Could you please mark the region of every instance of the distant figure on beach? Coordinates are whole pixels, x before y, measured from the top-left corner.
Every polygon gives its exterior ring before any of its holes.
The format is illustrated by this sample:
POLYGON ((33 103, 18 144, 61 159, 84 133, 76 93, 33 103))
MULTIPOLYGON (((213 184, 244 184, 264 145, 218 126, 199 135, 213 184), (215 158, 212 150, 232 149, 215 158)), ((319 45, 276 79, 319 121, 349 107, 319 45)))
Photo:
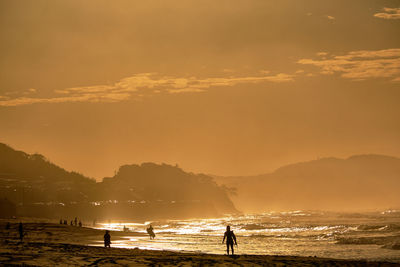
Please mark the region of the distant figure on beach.
POLYGON ((77 217, 75 217, 74 221, 74 225, 77 226, 78 224, 77 217))
POLYGON ((73 220, 71 220, 70 223, 71 226, 73 226, 73 220))
POLYGON ((63 224, 63 220, 61 219, 60 218, 59 224, 63 224))
POLYGON ((18 229, 20 240, 21 243, 23 240, 24 234, 22 222, 20 222, 19 225, 18 229))
POLYGON ((82 227, 82 223, 80 219, 79 222, 79 227, 82 227))
POLYGON ((67 225, 67 220, 64 220, 64 225, 67 225))
POLYGON ((231 247, 232 255, 234 254, 233 244, 234 242, 236 246, 237 245, 236 238, 235 234, 230 230, 230 226, 228 225, 226 229, 226 232, 224 233, 224 237, 222 242, 223 244, 226 238, 227 254, 228 256, 229 254, 229 247, 231 247))
POLYGON ((9 235, 9 231, 11 226, 9 221, 8 223, 7 221, 6 227, 5 227, 7 238, 9 235))
POLYGON ((106 247, 110 247, 111 241, 111 237, 108 230, 106 230, 106 233, 104 235, 104 246, 106 247))
POLYGON ((146 230, 150 237, 150 239, 154 239, 155 238, 155 234, 153 230, 154 230, 151 224, 150 225, 146 230))

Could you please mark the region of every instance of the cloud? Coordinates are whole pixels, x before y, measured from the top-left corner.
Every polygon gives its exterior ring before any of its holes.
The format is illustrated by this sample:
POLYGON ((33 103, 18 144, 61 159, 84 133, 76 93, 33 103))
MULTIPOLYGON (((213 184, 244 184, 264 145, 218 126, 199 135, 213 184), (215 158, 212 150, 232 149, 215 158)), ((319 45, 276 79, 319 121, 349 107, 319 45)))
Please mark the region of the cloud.
POLYGON ((374 14, 374 17, 385 19, 400 19, 400 8, 390 8, 384 7, 382 12, 374 14))
POLYGON ((334 16, 326 15, 326 19, 327 18, 330 20, 335 20, 335 17, 334 16))
POLYGON ((268 74, 271 72, 268 70, 260 70, 259 73, 264 74, 268 74))
POLYGON ((328 58, 313 60, 315 59, 302 59, 298 61, 299 64, 308 65, 313 65, 320 68, 320 74, 329 74, 340 73, 342 77, 357 80, 364 80, 370 78, 388 78, 395 82, 400 76, 400 48, 395 49, 377 50, 367 51, 369 50, 353 51, 344 55, 336 56, 333 55, 328 58))
POLYGON ((232 73, 236 71, 233 69, 226 68, 222 70, 224 73, 232 73))
POLYGON ((318 56, 319 56, 323 57, 328 55, 328 53, 326 52, 319 52, 315 54, 318 56))
POLYGON ((33 88, 28 88, 30 89, 18 90, 14 91, 10 91, 3 93, 8 97, 12 97, 14 95, 29 95, 36 94, 37 92, 37 90, 33 88))
POLYGON ((91 94, 86 94, 70 96, 60 97, 40 98, 24 97, 20 97, 12 99, 0 100, 0 106, 16 106, 32 104, 39 103, 54 103, 77 102, 113 102, 125 100, 131 96, 128 94, 117 94, 109 93, 107 94, 98 94, 95 96, 91 94))
MULTIPOLYGON (((12 97, 0 96, 0 106, 17 106, 38 103, 53 103, 76 102, 117 102, 132 99, 136 99, 164 92, 168 94, 187 93, 198 93, 203 92, 212 87, 229 86, 234 86, 240 84, 253 83, 272 82, 276 83, 293 81, 293 75, 282 73, 271 75, 240 77, 211 77, 207 78, 158 76, 156 73, 140 73, 130 77, 124 78, 113 84, 109 85, 99 85, 76 87, 68 88, 54 91, 55 96, 49 97, 32 97, 22 96, 12 97)), ((32 92, 37 92, 32 90, 28 90, 32 92)))
POLYGON ((182 89, 167 89, 168 92, 172 94, 181 93, 194 93, 203 92, 206 90, 195 88, 184 88, 182 89))

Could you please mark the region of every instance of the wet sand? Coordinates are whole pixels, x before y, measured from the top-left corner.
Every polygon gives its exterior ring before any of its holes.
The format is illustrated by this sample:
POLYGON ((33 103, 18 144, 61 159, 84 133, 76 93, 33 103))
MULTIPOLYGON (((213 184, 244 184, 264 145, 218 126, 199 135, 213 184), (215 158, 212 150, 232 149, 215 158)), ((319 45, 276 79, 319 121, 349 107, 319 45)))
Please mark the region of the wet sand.
MULTIPOLYGON (((114 265, 119 266, 399 266, 399 264, 385 262, 338 260, 312 257, 245 255, 230 256, 195 253, 144 250, 138 249, 106 248, 85 245, 102 240, 104 231, 89 228, 70 226, 44 222, 24 223, 24 228, 27 233, 22 243, 18 240, 17 229, 18 224, 14 222, 9 230, 5 230, 5 224, 3 220, 0 224, 0 234, 1 238, 0 249, 0 264, 8 266, 108 266, 114 265)), ((127 235, 122 232, 111 232, 112 239, 117 239, 127 235)), ((144 235, 141 233, 130 233, 130 235, 144 235)))

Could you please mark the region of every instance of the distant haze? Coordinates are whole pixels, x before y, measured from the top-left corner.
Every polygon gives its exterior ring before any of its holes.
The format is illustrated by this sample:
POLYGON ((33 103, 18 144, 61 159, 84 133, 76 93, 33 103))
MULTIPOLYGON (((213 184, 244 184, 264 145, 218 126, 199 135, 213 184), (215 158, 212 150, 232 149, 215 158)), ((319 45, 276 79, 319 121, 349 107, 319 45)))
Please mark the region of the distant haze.
POLYGON ((268 173, 286 164, 333 156, 343 158, 358 154, 380 154, 400 157, 400 10, 399 1, 356 0, 352 1, 289 0, 203 1, 180 0, 166 1, 88 0, 84 1, 58 0, 17 1, 5 0, 0 2, 0 142, 30 153, 40 152, 55 163, 97 179, 113 175, 120 165, 147 162, 177 164, 185 170, 218 175, 246 175, 268 173))
POLYGON ((381 155, 356 155, 346 159, 326 158, 284 166, 271 173, 257 176, 243 177, 214 177, 218 183, 235 189, 232 199, 237 208, 246 212, 261 212, 283 210, 324 210, 347 211, 371 211, 400 208, 400 195, 397 190, 400 186, 400 159, 381 155))

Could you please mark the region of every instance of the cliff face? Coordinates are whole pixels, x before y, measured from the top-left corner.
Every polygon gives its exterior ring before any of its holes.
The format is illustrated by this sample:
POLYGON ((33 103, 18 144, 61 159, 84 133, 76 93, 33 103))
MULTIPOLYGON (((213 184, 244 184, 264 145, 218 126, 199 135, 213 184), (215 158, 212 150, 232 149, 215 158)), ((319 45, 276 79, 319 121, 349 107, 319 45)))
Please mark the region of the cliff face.
POLYGON ((257 211, 303 209, 315 209, 345 211, 382 209, 400 207, 400 195, 397 190, 400 186, 400 159, 393 157, 378 155, 358 155, 346 159, 326 158, 313 161, 287 165, 269 174, 246 177, 215 178, 217 182, 237 189, 237 195, 233 199, 237 208, 243 211, 257 211))
POLYGON ((113 178, 104 178, 102 182, 97 183, 93 180, 75 172, 69 172, 51 163, 43 156, 38 154, 30 155, 20 151, 16 151, 4 144, 0 144, 0 197, 4 197, 16 203, 19 211, 24 215, 35 216, 61 216, 66 213, 92 214, 89 217, 120 218, 133 218, 137 217, 150 218, 157 216, 177 218, 188 217, 216 216, 226 213, 232 213, 237 212, 225 189, 215 183, 211 177, 205 175, 188 173, 177 167, 164 164, 145 163, 140 165, 126 165, 121 167, 113 178))

